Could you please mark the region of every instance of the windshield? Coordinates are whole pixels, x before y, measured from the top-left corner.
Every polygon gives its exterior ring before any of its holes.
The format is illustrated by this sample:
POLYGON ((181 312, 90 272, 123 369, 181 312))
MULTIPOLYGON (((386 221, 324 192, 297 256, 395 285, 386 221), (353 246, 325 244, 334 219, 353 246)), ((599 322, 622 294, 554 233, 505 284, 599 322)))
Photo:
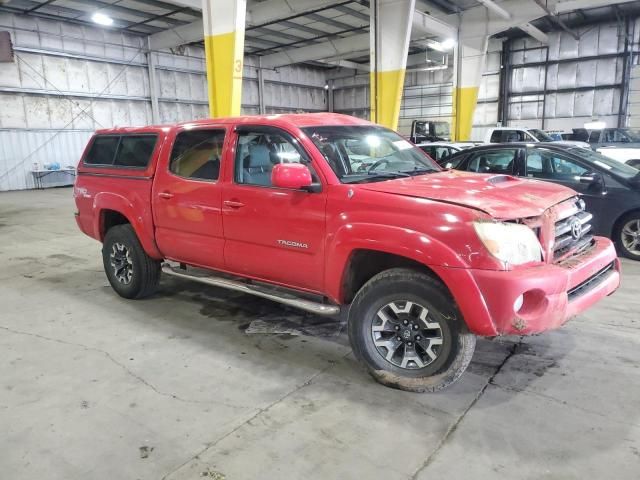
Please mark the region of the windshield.
POLYGON ((575 155, 590 161, 613 174, 628 180, 637 176, 640 172, 639 170, 635 168, 605 156, 599 153, 589 149, 577 147, 575 147, 568 150, 575 155))
POLYGON ((542 142, 550 142, 554 141, 554 139, 544 131, 537 129, 531 129, 527 131, 539 141, 542 142))
POLYGON ((418 148, 396 133, 383 127, 372 125, 360 126, 334 126, 308 127, 302 129, 312 140, 342 183, 358 183, 434 172, 441 170, 435 163, 418 148))
POLYGON ((449 124, 446 122, 434 122, 435 135, 439 137, 448 137, 450 133, 449 124))
POLYGON ((629 139, 628 141, 633 142, 640 142, 640 134, 637 130, 627 129, 621 129, 621 133, 629 139))

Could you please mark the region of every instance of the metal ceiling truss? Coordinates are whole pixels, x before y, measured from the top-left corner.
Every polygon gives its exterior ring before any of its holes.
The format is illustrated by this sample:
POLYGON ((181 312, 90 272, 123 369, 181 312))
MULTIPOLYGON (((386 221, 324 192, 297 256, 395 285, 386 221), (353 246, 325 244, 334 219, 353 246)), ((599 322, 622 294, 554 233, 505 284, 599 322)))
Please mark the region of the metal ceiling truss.
MULTIPOLYGON (((116 4, 112 4, 99 0, 91 0, 99 9, 114 12, 113 18, 115 29, 141 35, 146 35, 165 30, 161 27, 147 24, 151 22, 160 21, 166 23, 170 28, 190 23, 189 21, 172 18, 173 15, 179 14, 188 15, 196 19, 201 16, 200 12, 189 7, 178 7, 174 4, 156 0, 136 0, 136 2, 158 9, 169 10, 165 13, 159 14, 116 4), (140 18, 140 21, 134 21, 118 18, 117 13, 140 18)), ((0 11, 5 11, 9 13, 22 14, 53 20, 64 21, 77 24, 94 26, 93 22, 83 19, 90 15, 90 11, 73 8, 56 4, 56 0, 48 0, 41 2, 29 0, 22 0, 25 7, 21 8, 17 6, 0 5, 0 11), (41 11, 45 8, 49 11, 41 11)))

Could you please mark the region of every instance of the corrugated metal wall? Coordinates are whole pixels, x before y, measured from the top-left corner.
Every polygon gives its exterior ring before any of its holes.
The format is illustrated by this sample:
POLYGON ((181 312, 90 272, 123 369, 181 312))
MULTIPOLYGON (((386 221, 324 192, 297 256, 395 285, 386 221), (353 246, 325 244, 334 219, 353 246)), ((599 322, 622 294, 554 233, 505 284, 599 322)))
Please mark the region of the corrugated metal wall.
MULTIPOLYGON (((32 188, 31 170, 34 163, 42 165, 51 161, 51 152, 56 151, 56 160, 63 164, 76 163, 91 131, 116 125, 143 125, 152 123, 151 96, 147 58, 144 38, 103 29, 87 27, 39 18, 0 13, 0 30, 10 30, 17 61, 0 65, 0 130, 3 141, 10 137, 14 144, 0 148, 0 190, 32 188), (54 138, 49 146, 47 138, 54 138)), ((203 48, 189 46, 155 54, 160 123, 167 123, 208 117, 208 108, 203 48)), ((324 69, 304 66, 293 66, 264 71, 264 103, 266 113, 305 111, 325 111, 327 107, 324 69)), ((244 70, 243 113, 259 113, 259 101, 256 59, 247 58, 244 70)), ((46 185, 56 180, 52 174, 45 180, 46 185)))
MULTIPOLYGON (((43 130, 0 130, 0 191, 34 188, 35 184, 32 172, 34 163, 39 163, 40 169, 46 163, 58 162, 62 168, 76 165, 79 157, 93 132, 92 130, 59 130, 45 129, 43 130)), ((41 179, 43 185, 50 186, 66 185, 73 181, 73 176, 63 172, 52 172, 41 179)))
POLYGON ((511 41, 509 47, 512 73, 508 103, 509 125, 516 125, 568 131, 594 119, 602 120, 609 126, 617 126, 621 103, 620 98, 623 81, 624 61, 624 23, 607 23, 575 29, 579 40, 564 32, 550 32, 548 47, 529 37, 511 41))
MULTIPOLYGON (((423 72, 407 72, 405 80, 399 123, 399 131, 408 135, 413 120, 418 119, 443 120, 451 121, 452 108, 453 68, 423 72)), ((482 136, 485 129, 496 124, 498 120, 498 103, 500 78, 501 42, 493 39, 489 44, 486 67, 481 79, 478 98, 478 106, 475 112, 473 138, 482 136)), ((352 77, 333 80, 334 111, 369 119, 369 74, 360 74, 352 77)))

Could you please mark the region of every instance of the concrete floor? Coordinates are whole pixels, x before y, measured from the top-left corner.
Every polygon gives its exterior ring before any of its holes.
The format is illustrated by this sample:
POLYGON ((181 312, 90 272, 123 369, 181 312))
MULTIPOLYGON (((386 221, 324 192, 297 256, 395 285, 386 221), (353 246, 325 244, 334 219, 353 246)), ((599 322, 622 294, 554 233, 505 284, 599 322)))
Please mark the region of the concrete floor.
POLYGON ((625 261, 623 286, 617 293, 559 331, 523 339, 480 340, 470 371, 454 387, 439 394, 412 394, 384 388, 373 382, 356 364, 337 323, 308 316, 263 300, 164 278, 162 292, 149 300, 126 301, 113 294, 102 271, 99 244, 81 234, 75 226, 70 188, 0 194, 0 478, 5 479, 223 479, 421 479, 444 478, 572 479, 595 478, 638 479, 640 475, 640 328, 640 265, 625 261))

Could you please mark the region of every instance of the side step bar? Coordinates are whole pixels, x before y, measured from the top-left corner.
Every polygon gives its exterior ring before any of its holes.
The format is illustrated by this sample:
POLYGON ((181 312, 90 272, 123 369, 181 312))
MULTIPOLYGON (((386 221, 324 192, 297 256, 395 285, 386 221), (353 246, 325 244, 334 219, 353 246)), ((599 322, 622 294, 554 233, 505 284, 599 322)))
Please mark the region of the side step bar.
POLYGON ((286 294, 279 294, 274 291, 266 291, 257 286, 229 279, 213 276, 200 276, 189 274, 184 270, 173 267, 166 263, 162 263, 162 273, 176 277, 191 280, 215 287, 219 287, 240 292, 249 294, 274 301, 316 314, 327 316, 337 315, 340 311, 340 307, 335 305, 326 304, 305 299, 286 294))

